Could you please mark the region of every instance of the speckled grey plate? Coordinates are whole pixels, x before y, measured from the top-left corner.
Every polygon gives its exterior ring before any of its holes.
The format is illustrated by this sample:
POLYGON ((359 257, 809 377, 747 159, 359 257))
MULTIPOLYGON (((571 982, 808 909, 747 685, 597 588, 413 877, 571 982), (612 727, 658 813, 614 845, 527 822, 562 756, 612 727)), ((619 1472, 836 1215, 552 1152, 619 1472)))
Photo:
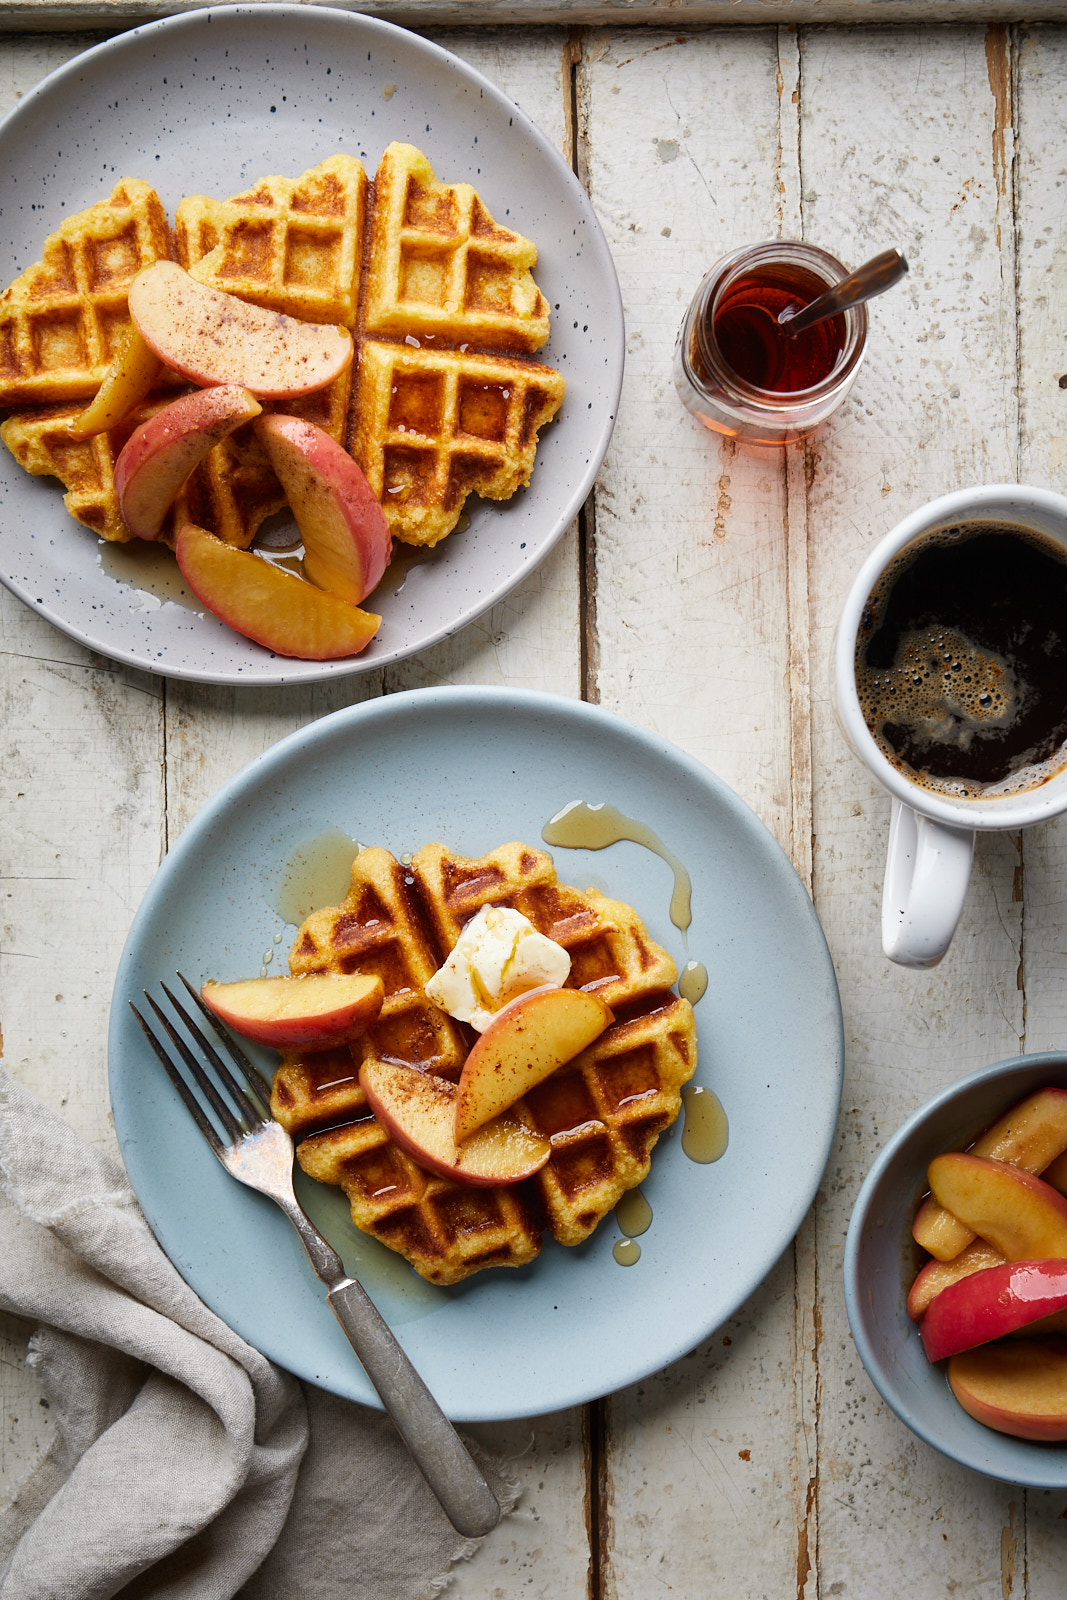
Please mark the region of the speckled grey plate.
MULTIPOLYGON (((266 952, 286 953, 294 932, 277 909, 289 862, 308 838, 332 829, 402 854, 437 839, 470 856, 517 838, 536 845, 549 818, 570 801, 608 802, 651 827, 688 867, 692 880, 691 956, 709 967, 709 988, 696 1007, 699 1058, 695 1081, 719 1094, 730 1121, 725 1157, 710 1166, 686 1160, 675 1129, 661 1139, 643 1192, 654 1213, 636 1265, 623 1268, 612 1257, 621 1232, 610 1215, 583 1245, 567 1250, 551 1242, 527 1268, 486 1270, 450 1290, 426 1285, 397 1257, 353 1228, 342 1193, 302 1178, 301 1199, 371 1294, 444 1408, 456 1419, 491 1420, 545 1412, 584 1401, 641 1378, 691 1349, 741 1306, 788 1244, 816 1192, 835 1125, 842 1071, 841 1018, 834 972, 811 901, 773 837, 742 801, 698 763, 664 741, 586 703, 486 688, 439 688, 394 695, 333 714, 288 737, 234 778, 185 830, 151 885, 131 930, 116 978, 109 1039, 110 1088, 115 1124, 130 1179, 154 1232, 187 1282, 235 1329, 280 1364, 339 1394, 370 1402, 374 1397, 324 1300, 294 1231, 269 1201, 238 1186, 215 1162, 139 1033, 126 1003, 180 968, 194 981, 255 975, 266 952)), ((681 968, 688 954, 668 914, 674 879, 662 858, 625 841, 602 851, 554 849, 560 879, 630 901, 681 968)))
POLYGON ((167 567, 154 563, 146 588, 130 583, 131 554, 104 546, 68 517, 55 480, 30 478, 0 448, 0 581, 61 630, 114 660, 169 676, 219 683, 275 684, 319 680, 375 669, 424 649, 467 624, 515 587, 560 538, 590 490, 610 438, 622 376, 624 336, 620 297, 611 256, 588 199, 560 155, 522 112, 473 68, 440 48, 385 22, 313 6, 258 5, 208 9, 150 24, 90 50, 50 76, 0 124, 0 284, 38 260, 45 235, 66 216, 106 197, 119 176, 140 176, 154 183, 170 213, 186 193, 234 194, 268 172, 295 175, 342 148, 373 167, 394 138, 419 144, 444 180, 473 182, 496 217, 534 239, 539 249, 538 280, 553 309, 553 335, 542 354, 568 381, 564 409, 543 435, 531 485, 503 506, 470 499, 470 525, 414 566, 387 576, 369 604, 384 616, 379 635, 360 657, 332 663, 290 661, 242 639, 193 602, 168 597, 179 587, 167 567))

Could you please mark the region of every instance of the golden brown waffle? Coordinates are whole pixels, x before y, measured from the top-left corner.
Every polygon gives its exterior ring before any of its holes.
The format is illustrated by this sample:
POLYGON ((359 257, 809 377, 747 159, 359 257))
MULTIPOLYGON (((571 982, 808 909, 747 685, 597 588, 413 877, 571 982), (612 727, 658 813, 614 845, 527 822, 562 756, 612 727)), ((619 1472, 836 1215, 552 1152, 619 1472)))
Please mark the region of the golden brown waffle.
POLYGON ((528 360, 367 341, 361 347, 349 447, 382 505, 393 536, 406 543, 433 547, 455 527, 470 492, 492 499, 506 499, 530 480, 540 427, 554 415, 563 400, 564 380, 554 369, 528 360))
POLYGON ((470 184, 447 185, 438 181, 426 156, 410 144, 392 143, 385 152, 376 172, 364 322, 367 334, 442 338, 454 346, 462 343, 495 350, 535 351, 547 341, 549 329, 548 307, 531 274, 538 253, 532 242, 496 223, 470 184))
POLYGON ((439 844, 426 846, 405 868, 383 849, 361 850, 353 866, 351 891, 342 906, 316 912, 300 928, 289 958, 292 972, 359 971, 382 976, 386 996, 379 1020, 345 1053, 285 1057, 275 1077, 272 1109, 297 1140, 300 1165, 312 1176, 343 1188, 356 1225, 404 1255, 422 1276, 439 1283, 454 1283, 487 1265, 520 1265, 537 1254, 543 1227, 564 1244, 580 1243, 626 1192, 646 1176, 657 1135, 678 1116, 681 1087, 696 1067, 693 1009, 670 990, 677 971, 668 954, 651 940, 633 909, 589 889, 583 893, 558 883, 550 856, 514 842, 476 859, 457 858, 439 844), (594 990, 612 1007, 617 1020, 593 1045, 520 1102, 513 1113, 553 1142, 549 1162, 534 1178, 520 1185, 479 1190, 427 1174, 394 1145, 369 1113, 356 1074, 367 1059, 401 1061, 456 1082, 474 1035, 428 1001, 423 988, 472 916, 485 904, 511 905, 571 953, 570 985, 594 990))
MULTIPOLYGON (((471 186, 438 183, 426 158, 411 146, 394 144, 385 151, 371 193, 361 163, 339 153, 294 180, 271 176, 226 201, 190 195, 177 208, 174 255, 196 278, 262 306, 305 320, 340 323, 353 329, 358 357, 327 390, 268 407, 313 421, 352 452, 381 501, 393 536, 404 542, 433 547, 456 526, 469 493, 505 500, 530 480, 539 429, 559 410, 565 386, 560 374, 528 357, 548 336, 548 308, 530 273, 537 254, 531 242, 495 223, 471 186)), ((82 407, 43 417, 41 402, 65 407, 96 392, 126 316, 126 286, 139 267, 172 250, 162 209, 148 185, 125 178, 108 201, 68 221, 46 243, 44 261, 11 285, 0 304, 9 306, 8 324, 0 323, 0 405, 33 402, 33 412, 12 417, 4 438, 26 470, 61 478, 72 514, 106 538, 125 539, 110 476, 117 443, 98 439, 76 452, 61 435, 61 423, 82 407)), ((201 462, 163 534, 169 540, 186 514, 233 545, 248 547, 265 518, 286 505, 281 488, 251 425, 236 430, 201 462)))
POLYGON ((198 280, 270 309, 310 322, 355 325, 367 196, 367 177, 359 160, 337 153, 295 180, 273 175, 260 179, 252 190, 221 201, 194 195, 180 202, 176 215, 177 258, 198 280))
POLYGON ((106 433, 78 443, 71 439, 66 424, 85 409, 82 402, 71 405, 41 408, 12 415, 0 426, 0 438, 22 468, 30 474, 59 478, 67 492, 63 501, 70 514, 104 540, 124 543, 133 538, 120 517, 114 489, 113 471, 116 452, 113 441, 106 433))
POLYGON ((93 395, 101 382, 122 331, 128 326, 127 289, 137 272, 157 259, 171 257, 171 237, 161 202, 149 183, 126 177, 116 184, 109 198, 67 219, 46 239, 41 260, 13 281, 0 297, 0 406, 60 404, 93 395))

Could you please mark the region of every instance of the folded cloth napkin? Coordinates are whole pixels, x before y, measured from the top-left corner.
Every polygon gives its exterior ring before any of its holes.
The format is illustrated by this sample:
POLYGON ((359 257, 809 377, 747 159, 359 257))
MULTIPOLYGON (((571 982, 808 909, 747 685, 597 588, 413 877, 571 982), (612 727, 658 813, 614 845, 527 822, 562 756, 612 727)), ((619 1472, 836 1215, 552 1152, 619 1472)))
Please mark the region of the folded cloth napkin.
MULTIPOLYGON (((56 1427, 52 1445, 0 1514, 0 1600, 226 1600, 238 1594, 242 1600, 426 1600, 445 1586, 450 1565, 474 1547, 450 1526, 386 1417, 297 1382, 244 1342, 201 1303, 164 1256, 141 1215, 118 1160, 87 1145, 59 1116, 0 1070, 0 1308, 28 1322, 31 1360, 56 1427)), ((519 1494, 474 1447, 506 1511, 519 1494)))

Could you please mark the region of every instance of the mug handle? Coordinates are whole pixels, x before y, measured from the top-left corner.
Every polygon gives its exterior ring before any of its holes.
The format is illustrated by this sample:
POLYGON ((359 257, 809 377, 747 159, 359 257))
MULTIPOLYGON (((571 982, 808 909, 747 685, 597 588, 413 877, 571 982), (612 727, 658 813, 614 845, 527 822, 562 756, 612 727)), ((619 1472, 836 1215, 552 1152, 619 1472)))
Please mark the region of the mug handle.
POLYGON ((946 953, 960 917, 968 885, 975 840, 974 830, 951 826, 922 815, 898 799, 893 799, 882 907, 882 939, 885 956, 898 964, 920 969, 936 965, 946 953))

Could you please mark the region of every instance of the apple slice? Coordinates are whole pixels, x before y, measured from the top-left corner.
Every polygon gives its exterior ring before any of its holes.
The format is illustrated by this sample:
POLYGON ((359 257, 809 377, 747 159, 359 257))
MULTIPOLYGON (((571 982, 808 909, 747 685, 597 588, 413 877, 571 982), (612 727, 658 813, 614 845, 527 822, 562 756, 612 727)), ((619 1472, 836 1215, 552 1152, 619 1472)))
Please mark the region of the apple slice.
POLYGON ((134 325, 129 323, 97 393, 85 411, 68 422, 67 427, 72 439, 80 441, 117 427, 150 391, 161 370, 161 362, 145 342, 134 325))
POLYGON ((1048 1339, 983 1346, 951 1357, 948 1368, 949 1384, 963 1409, 978 1421, 998 1431, 1028 1440, 1067 1441, 1067 1341, 1048 1339))
POLYGON ((1067 1150, 1058 1156, 1045 1168, 1041 1172, 1042 1180, 1048 1183, 1062 1194, 1067 1195, 1067 1150))
POLYGON ((312 582, 356 605, 377 587, 391 558, 392 540, 382 508, 355 460, 324 430, 305 420, 277 414, 259 418, 255 431, 263 443, 298 523, 304 546, 304 572, 312 582))
POLYGON ((349 367, 354 353, 351 334, 344 328, 304 322, 256 306, 197 281, 174 262, 157 261, 141 270, 130 283, 128 298, 130 315, 144 341, 167 366, 201 385, 237 383, 263 398, 282 399, 307 394, 324 388, 349 367))
POLYGON ((921 1323, 920 1334, 927 1357, 932 1363, 1005 1336, 1041 1318, 1067 1309, 1067 1259, 1048 1259, 1004 1263, 972 1274, 945 1288, 931 1303, 921 1323))
MULTIPOLYGON (((1020 1101, 994 1122, 967 1153, 1005 1161, 1035 1174, 1043 1171, 1054 1158, 1067 1149, 1067 1090, 1047 1086, 1020 1101)), ((919 1207, 913 1227, 913 1236, 922 1247, 939 1260, 948 1260, 959 1254, 973 1240, 974 1234, 929 1196, 919 1207)))
POLYGON ((274 566, 252 552, 231 547, 209 532, 192 524, 184 524, 176 542, 175 553, 180 570, 195 594, 213 613, 233 629, 278 654, 310 660, 335 659, 360 653, 376 633, 382 619, 316 587, 294 574, 274 566))
POLYGON ((1010 1261, 1058 1257, 1067 1258, 1067 1200, 1039 1178, 1005 1162, 964 1153, 950 1153, 935 1158, 928 1168, 928 1182, 938 1202, 1010 1261))
POLYGON ((503 1006, 478 1037, 467 1058, 456 1090, 454 1138, 462 1147, 476 1130, 515 1104, 520 1098, 591 1044, 614 1020, 611 1010, 600 997, 579 989, 548 987, 529 991, 503 1006))
POLYGON ((130 532, 145 540, 157 539, 168 510, 195 466, 212 448, 242 424, 261 414, 261 407, 251 392, 238 385, 223 385, 185 395, 155 413, 131 434, 115 462, 114 479, 120 514, 130 532))
POLYGON ((551 1155, 551 1141, 525 1128, 519 1121, 503 1117, 492 1120, 459 1149, 453 1136, 456 1090, 450 1083, 401 1063, 374 1060, 363 1063, 358 1077, 372 1111, 389 1136, 425 1170, 477 1187, 514 1184, 528 1177, 542 1167, 551 1155))
POLYGON ((303 1049, 328 1049, 363 1032, 379 1015, 384 992, 381 978, 361 974, 326 972, 292 976, 274 976, 224 983, 208 980, 201 988, 201 998, 220 1020, 248 1039, 278 1050, 303 1049))
POLYGON ((912 1320, 919 1321, 936 1296, 949 1286, 974 1273, 1003 1264, 1006 1258, 1000 1252, 981 1240, 976 1239, 952 1261, 945 1262, 935 1259, 928 1261, 915 1277, 907 1301, 908 1313, 912 1320))

